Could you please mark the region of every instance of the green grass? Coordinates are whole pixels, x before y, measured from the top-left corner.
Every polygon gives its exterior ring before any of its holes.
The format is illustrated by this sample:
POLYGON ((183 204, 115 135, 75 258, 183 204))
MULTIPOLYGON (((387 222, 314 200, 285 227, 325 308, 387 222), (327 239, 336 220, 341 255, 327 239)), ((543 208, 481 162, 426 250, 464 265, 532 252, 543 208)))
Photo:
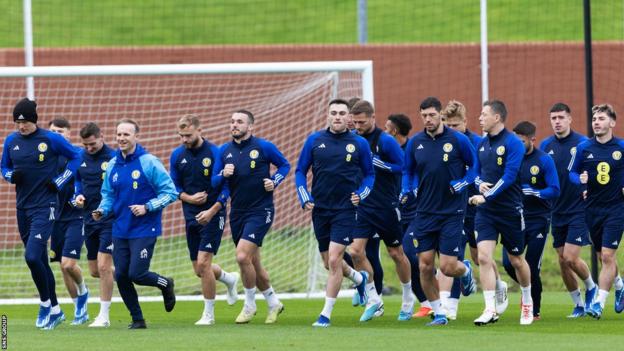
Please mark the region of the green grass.
MULTIPOLYGON (((352 307, 347 299, 339 299, 332 316, 332 327, 326 330, 317 330, 310 326, 322 307, 323 301, 318 299, 284 301, 286 308, 276 325, 263 325, 266 309, 264 301, 259 301, 257 317, 248 325, 234 325, 233 321, 241 306, 241 302, 230 308, 220 301, 216 307, 216 325, 209 327, 197 327, 193 325, 201 312, 201 302, 180 302, 171 314, 165 313, 161 303, 142 303, 144 314, 148 324, 148 330, 130 331, 125 329, 129 318, 123 304, 113 304, 111 312, 112 326, 105 330, 70 325, 66 322, 53 331, 40 331, 35 329, 34 320, 37 310, 37 305, 13 306, 0 306, 0 313, 8 315, 8 350, 34 350, 45 346, 46 350, 71 350, 75 349, 104 350, 146 349, 153 350, 184 350, 204 348, 214 350, 350 350, 361 344, 363 350, 405 350, 427 348, 446 350, 543 350, 592 350, 598 345, 604 349, 617 349, 621 343, 622 316, 613 313, 611 300, 602 319, 598 322, 588 317, 577 320, 568 320, 564 317, 570 312, 569 298, 562 294, 545 294, 542 319, 527 327, 518 326, 519 309, 513 302, 519 299, 519 295, 510 295, 511 305, 497 324, 478 328, 471 323, 482 311, 483 303, 480 293, 474 297, 462 299, 458 320, 445 327, 433 329, 425 326, 426 319, 400 323, 395 320, 400 304, 399 298, 386 298, 386 315, 367 323, 357 322, 362 309, 352 307)), ((96 314, 97 306, 90 305, 91 314, 96 314)), ((72 312, 72 306, 62 306, 66 312, 72 312)))
MULTIPOLYGON (((303 292, 307 290, 311 255, 317 255, 316 242, 310 229, 298 230, 284 228, 271 231, 265 238, 263 245, 266 249, 262 251, 262 259, 264 264, 270 272, 272 283, 276 290, 283 293, 288 292, 303 292)), ((200 279, 194 274, 188 252, 185 235, 158 240, 150 269, 165 276, 175 277, 177 293, 187 295, 201 295, 200 279)), ((0 298, 19 298, 36 297, 36 290, 23 257, 23 247, 21 243, 13 250, 0 250, 0 267, 5 267, 6 271, 0 274, 0 298)), ((229 236, 222 239, 218 254, 213 261, 228 271, 239 271, 235 260, 234 244, 229 236)), ((99 291, 98 280, 89 276, 86 258, 86 250, 83 246, 81 257, 79 262, 92 296, 98 296, 99 291)), ((68 297, 67 292, 63 284, 58 262, 51 265, 56 278, 56 292, 61 297, 68 297)), ((159 291, 153 288, 137 287, 138 292, 143 295, 160 295, 159 291)), ((219 282, 217 286, 217 293, 225 293, 225 286, 219 282)), ((116 288, 114 294, 118 296, 116 288)))
MULTIPOLYGON (((39 0, 33 2, 34 42, 36 47, 67 47, 90 46, 242 44, 312 44, 357 43, 356 0, 181 0, 177 1, 161 0, 128 1, 120 0, 86 1, 80 0, 39 0)), ((368 0, 368 23, 369 43, 424 43, 479 42, 479 0, 368 0)), ((562 0, 498 0, 489 2, 488 14, 489 38, 492 42, 527 41, 578 41, 583 39, 583 14, 582 1, 562 0)), ((624 40, 624 6, 622 1, 594 0, 592 4, 593 36, 596 40, 624 40)), ((0 47, 23 47, 21 1, 0 0, 0 33, 0 47)))

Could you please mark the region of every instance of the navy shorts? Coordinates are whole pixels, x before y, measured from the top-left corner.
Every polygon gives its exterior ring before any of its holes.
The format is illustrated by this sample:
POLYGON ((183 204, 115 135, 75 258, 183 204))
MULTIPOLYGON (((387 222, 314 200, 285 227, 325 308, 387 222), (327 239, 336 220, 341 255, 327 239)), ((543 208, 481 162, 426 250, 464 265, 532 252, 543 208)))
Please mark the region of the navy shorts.
POLYGON ((186 234, 187 244, 191 261, 196 261, 199 251, 211 253, 215 255, 217 254, 221 242, 225 221, 225 211, 221 211, 212 218, 210 222, 205 225, 199 224, 196 220, 188 221, 186 223, 186 234))
POLYGON ((444 255, 451 256, 458 256, 461 248, 462 240, 462 225, 463 215, 445 215, 427 214, 419 213, 408 228, 406 235, 413 235, 415 240, 414 243, 417 253, 433 250, 435 250, 444 255))
POLYGON ((590 243, 587 227, 585 220, 585 214, 581 212, 564 216, 552 214, 552 224, 553 246, 555 248, 563 247, 566 243, 584 247, 590 243))
POLYGON ((384 242, 387 247, 396 247, 401 246, 402 235, 402 231, 400 223, 400 216, 398 208, 364 208, 360 206, 356 209, 357 214, 355 227, 353 231, 353 238, 357 239, 361 238, 372 239, 375 234, 379 234, 379 236, 384 242))
POLYGON ((618 206, 612 209, 596 209, 586 208, 586 222, 589 229, 591 241, 596 251, 600 252, 602 248, 617 249, 624 229, 624 206, 618 206))
POLYGON ((87 259, 92 261, 97 260, 97 256, 99 252, 112 255, 113 248, 112 237, 112 223, 100 223, 96 224, 84 224, 85 240, 85 246, 87 250, 87 259))
POLYGON ((314 208, 312 211, 312 221, 315 234, 318 244, 319 252, 324 252, 328 251, 330 241, 339 244, 347 246, 352 243, 352 235, 356 222, 356 209, 334 210, 320 209, 314 208))
POLYGON ((54 222, 54 213, 55 209, 53 205, 49 207, 26 209, 17 209, 16 217, 17 217, 18 230, 20 234, 20 237, 26 248, 31 245, 40 245, 45 246, 44 253, 47 249, 47 242, 51 235, 54 222))
POLYGON ((274 215, 274 208, 266 208, 262 210, 242 211, 230 210, 230 226, 234 243, 236 246, 241 239, 254 243, 256 246, 261 247, 264 238, 271 227, 274 215))
POLYGON ((517 215, 506 215, 494 213, 489 213, 487 210, 477 209, 475 220, 475 235, 477 243, 488 240, 498 241, 500 233, 502 246, 507 250, 508 254, 516 256, 520 255, 524 252, 525 244, 524 230, 525 224, 521 209, 517 215))
POLYGON ((462 247, 465 247, 466 242, 472 249, 477 247, 476 243, 475 232, 474 234, 475 226, 475 216, 465 216, 463 223, 463 242, 462 247))
POLYGON ((545 243, 547 239, 548 234, 550 227, 550 220, 548 217, 536 216, 535 217, 531 216, 525 218, 525 245, 529 245, 529 241, 535 240, 539 240, 545 243))
POLYGON ((80 259, 80 254, 85 238, 82 219, 74 219, 76 220, 62 221, 55 221, 53 225, 50 248, 50 261, 53 262, 55 261, 60 262, 62 257, 72 258, 77 260, 80 259))

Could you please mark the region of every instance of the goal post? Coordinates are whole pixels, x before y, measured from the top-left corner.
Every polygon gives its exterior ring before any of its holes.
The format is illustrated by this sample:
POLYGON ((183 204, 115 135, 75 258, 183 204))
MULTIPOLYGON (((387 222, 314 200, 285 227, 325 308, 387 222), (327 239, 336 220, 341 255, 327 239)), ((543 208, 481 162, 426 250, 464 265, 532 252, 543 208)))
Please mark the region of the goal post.
MULTIPOLYGON (((169 168, 169 155, 180 143, 175 123, 182 115, 193 114, 200 116, 203 137, 219 145, 231 139, 228 126, 231 113, 244 107, 256 115, 254 135, 271 141, 282 151, 291 164, 291 172, 275 193, 276 219, 263 244, 262 256, 276 292, 307 296, 324 290, 326 273, 318 253, 309 215, 300 209, 294 185, 294 171, 303 142, 309 134, 326 126, 327 105, 331 99, 357 96, 373 102, 373 76, 372 61, 325 61, 321 62, 285 62, 202 64, 0 67, 0 105, 8 117, 0 121, 0 132, 3 138, 16 129, 8 115, 16 101, 27 94, 25 77, 33 77, 35 81, 35 94, 38 105, 39 127, 47 129, 47 121, 63 116, 71 122, 71 142, 80 146, 78 131, 86 122, 96 122, 102 128, 105 141, 109 146, 116 147, 114 136, 116 122, 123 118, 135 118, 140 125, 139 142, 155 155, 169 168)), ((0 242, 0 302, 35 297, 36 291, 23 257, 23 247, 17 230, 14 187, 1 181, 0 242)), ((188 254, 181 204, 177 201, 163 212, 163 235, 158 240, 151 268, 161 274, 175 277, 177 294, 201 299, 200 280, 194 274, 188 254)), ((214 261, 228 271, 238 270, 228 225, 214 261)), ((98 282, 88 275, 85 249, 79 262, 93 296, 98 296, 98 282)), ((60 297, 67 297, 57 263, 52 263, 57 280, 57 292, 60 297)), ((139 294, 148 298, 160 295, 156 289, 138 287, 139 294)), ((217 284, 218 294, 225 293, 224 285, 217 284)))

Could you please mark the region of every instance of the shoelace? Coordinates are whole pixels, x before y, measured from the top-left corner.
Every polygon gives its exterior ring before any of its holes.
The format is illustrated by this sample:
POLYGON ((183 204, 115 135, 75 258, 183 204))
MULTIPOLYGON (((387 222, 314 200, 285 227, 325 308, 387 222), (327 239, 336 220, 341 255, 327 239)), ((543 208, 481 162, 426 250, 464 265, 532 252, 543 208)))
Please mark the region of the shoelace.
POLYGON ((524 318, 528 318, 530 313, 530 305, 522 305, 522 315, 524 318))

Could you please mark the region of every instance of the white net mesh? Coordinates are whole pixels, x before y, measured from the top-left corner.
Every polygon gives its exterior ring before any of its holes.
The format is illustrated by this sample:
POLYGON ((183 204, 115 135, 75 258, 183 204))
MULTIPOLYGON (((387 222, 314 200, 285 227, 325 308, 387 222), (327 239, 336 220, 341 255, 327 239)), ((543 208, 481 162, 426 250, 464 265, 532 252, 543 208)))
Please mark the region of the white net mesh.
MULTIPOLYGON (((114 126, 120 118, 134 118, 141 126, 140 143, 163 161, 168 169, 170 152, 179 145, 175 122, 184 114, 192 113, 201 116, 204 137, 217 145, 229 140, 229 119, 232 112, 243 107, 256 115, 255 135, 271 141, 282 151, 292 165, 292 171, 275 194, 276 215, 272 230, 266 237, 263 246, 263 261, 269 273, 276 292, 309 292, 321 290, 325 282, 325 271, 319 261, 314 237, 311 230, 310 217, 300 209, 294 188, 294 171, 300 149, 306 137, 312 132, 324 127, 327 104, 334 97, 362 96, 362 80, 359 72, 320 72, 320 73, 180 75, 140 76, 91 76, 35 79, 40 127, 47 127, 48 120, 63 116, 72 123, 72 143, 79 144, 78 130, 87 122, 97 122, 102 129, 106 143, 115 148, 114 126)), ((15 214, 15 198, 13 186, 4 182, 0 182, 0 298, 20 298, 35 297, 36 291, 23 257, 23 246, 18 235, 15 214)), ((187 250, 181 206, 179 201, 165 209, 163 219, 163 235, 157 244, 151 270, 176 279, 176 289, 179 294, 190 295, 201 294, 200 282, 193 272, 187 250)), ((4 117, 0 123, 1 133, 4 137, 15 129, 10 116, 15 102, 25 95, 25 83, 23 78, 0 78, 0 104, 4 117)), ((227 225, 220 250, 214 261, 228 271, 237 270, 233 245, 227 225)), ((86 262, 86 253, 83 248, 80 264, 93 296, 97 296, 98 281, 89 277, 86 262)), ((57 292, 61 298, 67 295, 61 281, 59 265, 54 263, 53 270, 57 276, 57 292)), ((151 288, 139 288, 140 295, 159 295, 159 290, 151 288)), ((218 293, 224 293, 224 285, 217 284, 218 293)))

